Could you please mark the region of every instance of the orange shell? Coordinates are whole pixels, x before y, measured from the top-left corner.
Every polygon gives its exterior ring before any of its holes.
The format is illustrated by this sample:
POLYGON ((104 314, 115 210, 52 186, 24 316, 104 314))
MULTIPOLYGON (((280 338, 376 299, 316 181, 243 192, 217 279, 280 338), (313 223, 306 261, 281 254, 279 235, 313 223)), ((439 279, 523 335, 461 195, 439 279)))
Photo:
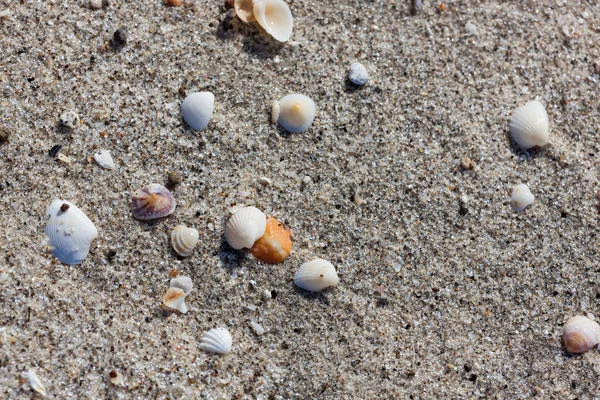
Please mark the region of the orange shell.
POLYGON ((279 263, 287 258, 292 248, 291 233, 281 222, 272 217, 268 217, 265 233, 261 238, 256 241, 250 250, 253 255, 258 259, 267 263, 279 263))

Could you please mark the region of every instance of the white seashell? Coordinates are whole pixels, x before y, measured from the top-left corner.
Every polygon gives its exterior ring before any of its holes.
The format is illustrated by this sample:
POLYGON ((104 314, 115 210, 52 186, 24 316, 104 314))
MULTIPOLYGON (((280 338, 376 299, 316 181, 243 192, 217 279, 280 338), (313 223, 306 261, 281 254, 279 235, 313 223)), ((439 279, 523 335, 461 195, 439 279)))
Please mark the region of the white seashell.
POLYGON ((313 292, 319 292, 330 286, 337 286, 339 279, 334 266, 328 261, 318 258, 302 264, 294 276, 294 283, 301 288, 313 292))
POLYGON ((46 210, 47 220, 45 231, 49 238, 49 245, 52 247, 54 256, 62 262, 66 264, 80 264, 87 256, 89 252, 91 243, 98 235, 97 229, 89 218, 78 208, 70 202, 58 199, 55 199, 46 210))
POLYGON ((170 287, 163 298, 163 304, 168 308, 177 310, 183 314, 187 313, 188 309, 185 303, 185 298, 187 295, 182 288, 170 287))
POLYGON ((179 277, 171 279, 170 283, 170 287, 173 288, 178 288, 183 290, 186 295, 190 293, 191 292, 193 288, 193 284, 190 278, 185 276, 179 276, 179 277))
POLYGON ((280 115, 280 105, 279 101, 275 100, 273 100, 272 105, 271 115, 272 119, 272 123, 277 123, 278 120, 280 115))
POLYGON ((43 397, 47 396, 46 395, 46 390, 33 369, 29 369, 27 375, 30 384, 34 391, 35 391, 41 395, 43 397))
POLYGON ((253 246, 254 242, 264 235, 266 228, 266 217, 264 213, 255 207, 243 207, 230 217, 225 226, 225 238, 229 245, 235 249, 250 248, 253 246))
POLYGON ((262 336, 264 334, 265 330, 261 325, 254 320, 252 320, 251 319, 250 324, 251 327, 258 336, 262 336))
POLYGON ((250 22, 255 21, 253 10, 253 0, 234 0, 234 6, 235 12, 239 19, 245 22, 250 22))
POLYGON ((287 4, 282 0, 253 0, 253 11, 254 17, 261 27, 274 38, 281 42, 286 42, 291 36, 293 28, 293 17, 287 4))
POLYGON ((280 111, 278 121, 281 126, 289 132, 298 133, 306 131, 311 125, 314 119, 316 112, 316 107, 314 102, 307 96, 299 94, 291 94, 283 97, 279 102, 280 111))
POLYGON ((222 354, 226 354, 230 352, 232 347, 232 338, 230 334, 227 329, 223 328, 213 328, 204 334, 201 340, 200 347, 204 351, 222 354))
POLYGON ((533 203, 535 198, 526 184, 520 184, 515 187, 512 192, 511 199, 511 204, 514 210, 518 212, 522 212, 525 208, 533 203))
POLYGON ((360 86, 365 85, 368 81, 369 77, 366 68, 360 63, 352 63, 350 66, 348 79, 354 84, 360 86))
POLYGON ((191 255, 199 239, 199 233, 196 229, 187 227, 182 225, 179 225, 174 228, 172 232, 171 239, 171 243, 175 251, 181 256, 185 257, 191 255))
POLYGON ((513 112, 509 126, 511 135, 514 141, 521 147, 527 149, 536 146, 545 146, 549 141, 549 121, 547 113, 542 103, 536 100, 528 101, 525 105, 519 107, 513 112))
POLYGON ((182 117, 187 124, 194 130, 201 130, 205 129, 211 119, 214 108, 214 95, 209 92, 197 92, 189 95, 183 102, 181 108, 182 117))
POLYGON ((568 352, 575 353, 583 353, 595 347, 600 341, 600 325, 594 321, 584 316, 575 316, 568 320, 563 329, 563 341, 568 352))
POLYGON ((62 125, 71 129, 75 129, 80 124, 80 120, 79 117, 75 111, 71 110, 64 112, 60 117, 60 122, 62 125))
POLYGON ((111 156, 110 151, 106 150, 100 150, 100 151, 94 154, 94 158, 98 164, 102 167, 106 169, 113 169, 117 168, 111 156))

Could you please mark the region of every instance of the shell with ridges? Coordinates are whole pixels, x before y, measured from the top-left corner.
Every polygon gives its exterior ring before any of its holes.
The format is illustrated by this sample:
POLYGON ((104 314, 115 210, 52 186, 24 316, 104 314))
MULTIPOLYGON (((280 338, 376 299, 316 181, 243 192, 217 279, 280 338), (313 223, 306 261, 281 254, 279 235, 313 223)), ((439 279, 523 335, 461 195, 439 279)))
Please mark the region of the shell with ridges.
POLYGON ((563 329, 563 341, 568 352, 575 353, 583 353, 595 347, 600 341, 600 325, 594 321, 584 316, 575 316, 568 320, 563 329))
POLYGON ((279 100, 279 111, 278 122, 286 131, 293 133, 299 133, 308 130, 314 119, 316 112, 316 107, 314 102, 307 96, 300 94, 289 94, 279 100))
POLYGON ((132 213, 135 218, 141 220, 147 220, 165 217, 173 213, 176 207, 176 202, 169 190, 160 184, 151 184, 136 191, 132 196, 132 213))
POLYGON ((171 243, 174 250, 181 256, 185 257, 190 256, 193 252, 196 245, 199 239, 199 233, 196 229, 187 227, 183 225, 178 225, 173 229, 171 237, 171 243))
POLYGON ((250 248, 253 246, 254 242, 264 235, 266 228, 266 215, 256 207, 242 207, 233 214, 226 223, 224 232, 226 240, 231 247, 235 249, 250 248))
POLYGON ((188 125, 188 126, 194 130, 202 130, 206 128, 212 116, 214 108, 214 95, 209 92, 195 92, 186 97, 181 106, 181 113, 184 120, 188 125))
POLYGON ((549 119, 545 108, 543 104, 536 100, 532 100, 514 110, 509 125, 511 135, 514 141, 521 147, 527 149, 536 146, 545 146, 549 141, 549 119))
POLYGON ((282 0, 253 0, 253 11, 254 17, 261 27, 274 38, 278 41, 285 42, 290 38, 293 28, 293 17, 288 5, 282 0))
POLYGON ((208 352, 210 352, 222 354, 226 354, 230 352, 232 347, 232 338, 230 334, 227 329, 223 328, 213 328, 204 334, 201 340, 200 348, 208 352))
POLYGON ((294 276, 294 283, 301 288, 313 292, 319 292, 330 286, 337 286, 339 279, 334 266, 330 262, 323 259, 318 258, 302 264, 294 276))

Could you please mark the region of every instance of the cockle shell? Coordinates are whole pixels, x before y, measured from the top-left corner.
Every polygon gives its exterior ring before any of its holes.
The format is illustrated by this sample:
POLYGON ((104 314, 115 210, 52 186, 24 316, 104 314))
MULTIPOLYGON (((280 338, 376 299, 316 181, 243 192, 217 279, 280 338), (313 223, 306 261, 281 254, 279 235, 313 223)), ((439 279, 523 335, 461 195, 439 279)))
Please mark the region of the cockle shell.
POLYGON ((90 219, 80 209, 70 202, 58 199, 55 199, 46 210, 47 221, 45 229, 45 233, 49 238, 49 244, 53 251, 54 256, 58 258, 63 263, 72 265, 81 263, 87 256, 89 252, 91 243, 98 235, 98 231, 90 219))
POLYGON ((184 120, 193 130, 202 130, 206 128, 212 116, 214 108, 214 95, 209 92, 195 92, 186 97, 181 106, 181 113, 184 120))
POLYGON ((100 150, 100 151, 94 154, 94 158, 98 164, 102 167, 106 169, 113 169, 117 168, 111 156, 110 151, 106 150, 100 150))
POLYGON ((234 0, 234 6, 235 12, 239 19, 245 22, 250 22, 255 21, 253 10, 253 0, 234 0))
POLYGON ((255 242, 264 235, 267 223, 265 214, 256 207, 242 207, 233 214, 226 223, 224 232, 225 238, 229 245, 234 249, 251 248, 255 242))
POLYGON ((168 189, 159 184, 151 184, 136 191, 132 196, 132 213, 135 218, 141 220, 147 220, 165 217, 173 213, 176 207, 176 203, 175 200, 168 189))
POLYGON ((46 397, 46 390, 33 369, 29 369, 27 375, 30 384, 34 391, 35 391, 41 395, 42 397, 46 397))
POLYGON ((594 321, 584 316, 575 316, 568 320, 563 329, 563 341, 568 352, 575 353, 583 353, 595 347, 600 341, 600 325, 594 321))
POLYGON ((186 257, 191 255, 199 239, 199 233, 196 229, 187 227, 183 225, 178 225, 173 229, 171 237, 171 243, 174 250, 181 256, 186 257))
POLYGON ((226 354, 230 352, 232 347, 232 338, 230 334, 227 329, 223 328, 213 328, 204 334, 201 340, 200 348, 208 352, 210 352, 222 354, 226 354))
POLYGON ((515 187, 512 192, 511 199, 511 204, 514 210, 520 213, 528 206, 533 203, 535 198, 526 184, 520 184, 515 187))
POLYGON ((525 105, 519 107, 513 112, 509 126, 511 135, 514 141, 521 147, 527 149, 536 146, 545 146, 549 141, 549 119, 545 108, 543 104, 536 100, 528 101, 525 105))
POLYGON ((287 132, 298 133, 306 131, 311 125, 314 119, 316 112, 316 107, 314 102, 307 96, 300 94, 290 94, 279 100, 279 111, 278 122, 287 132))
POLYGON ((289 255, 292 247, 291 233, 283 224, 273 217, 268 217, 266 223, 266 229, 264 235, 257 240, 254 243, 250 250, 253 255, 258 259, 267 263, 279 263, 286 259, 289 255))
POLYGON ((313 292, 319 292, 330 286, 337 286, 339 279, 334 266, 328 261, 318 258, 301 265, 294 277, 294 283, 301 288, 313 292))
POLYGON ((253 0, 253 13, 254 17, 261 27, 274 38, 278 41, 285 42, 290 38, 293 28, 293 17, 288 5, 282 0, 253 0))

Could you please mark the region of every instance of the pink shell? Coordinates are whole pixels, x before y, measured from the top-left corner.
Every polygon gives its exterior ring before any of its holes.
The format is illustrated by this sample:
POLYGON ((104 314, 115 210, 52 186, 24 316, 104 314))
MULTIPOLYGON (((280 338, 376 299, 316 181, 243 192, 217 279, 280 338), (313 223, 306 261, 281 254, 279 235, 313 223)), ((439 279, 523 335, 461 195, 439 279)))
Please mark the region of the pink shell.
POLYGON ((168 189, 159 184, 151 184, 136 191, 132 196, 132 213, 135 218, 141 220, 147 220, 165 217, 173 213, 176 207, 176 203, 175 200, 168 189))

